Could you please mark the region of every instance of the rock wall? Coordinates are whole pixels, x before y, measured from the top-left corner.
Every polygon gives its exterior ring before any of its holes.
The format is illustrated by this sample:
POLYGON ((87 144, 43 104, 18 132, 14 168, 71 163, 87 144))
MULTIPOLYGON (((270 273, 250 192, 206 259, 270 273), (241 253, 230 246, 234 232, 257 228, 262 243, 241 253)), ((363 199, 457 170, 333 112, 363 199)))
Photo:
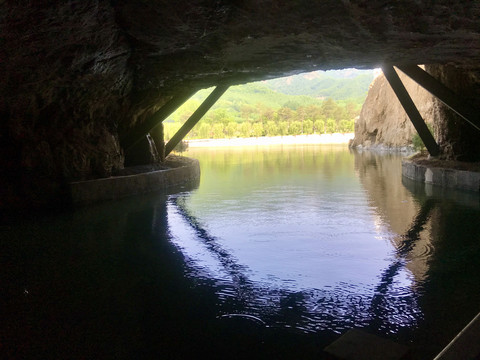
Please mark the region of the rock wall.
MULTIPOLYGON (((383 74, 375 78, 371 85, 365 102, 363 106, 359 117, 355 124, 355 137, 352 143, 351 147, 368 148, 388 148, 397 150, 411 147, 412 143, 412 138, 416 131, 391 87, 383 74)), ((397 72, 420 113, 425 121, 433 126, 435 117, 437 113, 433 96, 413 81, 407 76, 397 69, 397 72)))
POLYGON ((114 11, 108 3, 95 1, 61 2, 34 2, 19 2, 15 5, 7 6, 7 2, 0 3, 2 41, 1 45, 0 84, 0 166, 3 174, 0 189, 0 208, 6 203, 20 207, 25 206, 25 198, 31 207, 47 205, 55 193, 55 199, 61 199, 63 186, 71 179, 83 179, 108 176, 112 170, 123 166, 123 155, 118 142, 117 124, 126 119, 118 116, 128 109, 128 101, 125 97, 132 84, 132 75, 127 66, 130 50, 127 42, 116 25, 114 11))
POLYGON ((476 70, 465 70, 452 65, 428 65, 427 71, 460 96, 462 100, 477 108, 476 128, 470 124, 437 99, 434 99, 434 109, 436 122, 435 131, 435 137, 440 146, 444 158, 448 160, 453 160, 473 162, 480 161, 480 141, 478 140, 480 136, 480 110, 479 106, 480 92, 480 71, 476 70))
POLYGON ((222 83, 235 84, 315 70, 351 67, 372 68, 383 64, 454 63, 466 69, 480 68, 480 5, 473 1, 450 0, 441 2, 423 1, 387 2, 379 0, 325 1, 258 0, 213 1, 193 0, 164 1, 113 0, 11 1, 0 0, 0 160, 0 208, 59 205, 66 183, 75 180, 105 177, 124 166, 124 152, 118 140, 175 95, 189 89, 199 89, 222 83))
MULTIPOLYGON (((385 77, 380 74, 371 85, 367 97, 355 126, 355 137, 351 145, 356 148, 385 149, 402 150, 412 146, 412 138, 416 131, 385 77)), ((441 157, 448 160, 473 161, 480 161, 480 143, 477 139, 480 135, 480 130, 475 128, 407 76, 397 69, 396 70, 425 122, 431 126, 435 138, 441 149, 441 157)), ((480 72, 469 69, 464 69, 451 65, 426 65, 425 70, 457 94, 464 101, 475 107, 480 97, 480 72)))

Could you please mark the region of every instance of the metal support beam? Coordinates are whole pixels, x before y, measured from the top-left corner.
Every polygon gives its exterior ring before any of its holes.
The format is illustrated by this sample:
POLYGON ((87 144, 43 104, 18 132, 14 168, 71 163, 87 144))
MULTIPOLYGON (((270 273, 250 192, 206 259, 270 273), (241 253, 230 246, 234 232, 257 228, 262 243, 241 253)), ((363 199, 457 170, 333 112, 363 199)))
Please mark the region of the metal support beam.
POLYGON ((418 66, 414 65, 412 66, 398 66, 396 67, 441 101, 478 130, 480 130, 480 120, 479 111, 458 97, 452 90, 448 88, 424 70, 418 66))
POLYGON ((175 147, 188 133, 197 123, 205 114, 216 102, 226 91, 230 87, 227 85, 218 85, 212 92, 197 109, 170 140, 165 147, 165 156, 167 156, 175 147))
POLYGON ((393 66, 383 66, 382 69, 385 76, 410 119, 431 156, 437 156, 440 152, 439 147, 420 114, 399 77, 393 66))
POLYGON ((176 110, 196 92, 196 90, 190 90, 175 96, 171 99, 156 112, 148 118, 143 122, 134 128, 125 136, 119 141, 123 149, 126 151, 134 145, 144 137, 154 128, 176 110))

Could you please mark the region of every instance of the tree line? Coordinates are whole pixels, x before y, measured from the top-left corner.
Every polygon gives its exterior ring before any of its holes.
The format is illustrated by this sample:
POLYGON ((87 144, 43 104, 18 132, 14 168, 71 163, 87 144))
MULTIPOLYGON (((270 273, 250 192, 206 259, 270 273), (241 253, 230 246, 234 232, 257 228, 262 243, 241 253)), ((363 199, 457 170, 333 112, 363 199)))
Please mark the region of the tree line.
MULTIPOLYGON (((288 135, 346 133, 354 131, 354 120, 360 111, 360 106, 352 102, 337 102, 330 98, 323 101, 318 101, 318 104, 300 105, 293 102, 286 103, 278 109, 272 108, 260 103, 254 105, 244 104, 234 107, 223 107, 210 110, 188 135, 185 139, 212 139, 242 137, 280 136, 288 135)), ((191 100, 184 106, 171 118, 164 122, 165 139, 169 140, 200 104, 198 100, 191 100)))

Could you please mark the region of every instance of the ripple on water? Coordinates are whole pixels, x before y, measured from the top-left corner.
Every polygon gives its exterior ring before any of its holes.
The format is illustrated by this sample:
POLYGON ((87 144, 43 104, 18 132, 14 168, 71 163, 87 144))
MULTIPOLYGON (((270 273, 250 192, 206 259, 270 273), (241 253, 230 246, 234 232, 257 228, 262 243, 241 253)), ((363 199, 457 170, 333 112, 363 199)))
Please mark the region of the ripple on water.
POLYGON ((248 294, 247 302, 238 301, 239 289, 232 286, 223 285, 217 291, 220 301, 221 312, 228 315, 232 313, 233 302, 242 309, 242 316, 261 319, 268 327, 296 329, 302 332, 309 333, 321 331, 332 331, 336 333, 343 333, 346 329, 368 327, 388 333, 396 333, 405 326, 413 327, 423 315, 417 305, 415 295, 408 287, 400 288, 391 293, 385 294, 376 294, 373 286, 367 285, 340 284, 329 289, 306 289, 302 291, 292 292, 286 291, 279 288, 273 289, 255 284, 249 289, 243 292, 248 294))

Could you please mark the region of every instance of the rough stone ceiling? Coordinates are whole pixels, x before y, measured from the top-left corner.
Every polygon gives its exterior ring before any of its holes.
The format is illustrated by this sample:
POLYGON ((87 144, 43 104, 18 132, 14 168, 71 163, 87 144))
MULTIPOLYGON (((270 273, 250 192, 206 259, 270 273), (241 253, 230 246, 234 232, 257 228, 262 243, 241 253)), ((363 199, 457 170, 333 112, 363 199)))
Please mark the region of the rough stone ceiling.
POLYGON ((25 68, 20 80, 28 81, 47 77, 51 79, 67 74, 113 76, 118 88, 133 86, 133 92, 156 89, 165 95, 175 88, 187 85, 206 87, 223 80, 239 82, 275 77, 297 72, 350 67, 371 68, 385 63, 450 63, 476 68, 480 62, 480 3, 476 1, 462 1, 410 0, 404 1, 354 0, 192 0, 142 0, 75 0, 54 2, 39 0, 34 2, 0 1, 0 26, 3 36, 0 54, 6 63, 0 62, 0 70, 22 72, 18 67, 25 68))
POLYGON ((336 0, 318 1, 285 0, 233 1, 127 1, 117 1, 115 7, 117 20, 133 47, 132 62, 137 65, 137 86, 167 86, 180 81, 201 80, 210 83, 225 79, 243 82, 247 80, 284 75, 291 72, 350 67, 377 67, 383 63, 454 63, 467 67, 477 67, 480 60, 480 4, 475 1, 343 1, 336 0))

